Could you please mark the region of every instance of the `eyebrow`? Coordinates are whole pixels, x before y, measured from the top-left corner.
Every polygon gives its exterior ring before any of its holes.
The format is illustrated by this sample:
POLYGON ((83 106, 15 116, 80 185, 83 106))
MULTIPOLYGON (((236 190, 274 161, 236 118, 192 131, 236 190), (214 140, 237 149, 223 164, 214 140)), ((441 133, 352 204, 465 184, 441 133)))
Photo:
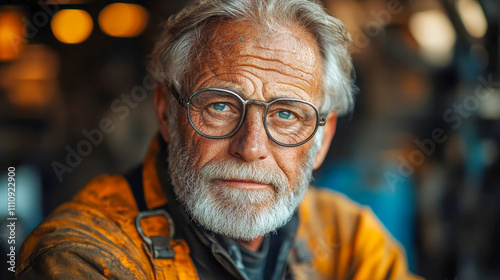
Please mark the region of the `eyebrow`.
MULTIPOLYGON (((240 96, 241 98, 245 100, 249 100, 242 91, 236 89, 231 87, 227 87, 227 86, 225 87, 216 87, 218 88, 228 90, 233 92, 240 96)), ((271 100, 266 100, 266 102, 271 102, 277 99, 284 98, 291 98, 299 100, 303 100, 301 99, 293 96, 289 96, 282 94, 277 95, 279 96, 275 96, 270 99, 271 100)))

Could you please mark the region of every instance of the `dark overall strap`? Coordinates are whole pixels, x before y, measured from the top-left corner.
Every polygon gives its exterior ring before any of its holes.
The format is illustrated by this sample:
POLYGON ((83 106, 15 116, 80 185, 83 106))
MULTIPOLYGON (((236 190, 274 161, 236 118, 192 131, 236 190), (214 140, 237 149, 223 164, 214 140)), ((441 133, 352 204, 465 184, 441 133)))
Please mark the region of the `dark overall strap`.
POLYGON ((147 245, 153 259, 173 259, 175 255, 174 251, 171 247, 170 242, 174 233, 174 224, 169 214, 164 209, 158 208, 149 210, 145 201, 142 171, 144 165, 140 165, 128 171, 124 176, 128 182, 134 196, 139 212, 136 218, 136 227, 140 236, 147 245), (141 226, 141 220, 153 216, 162 216, 166 219, 169 229, 169 236, 149 236, 145 234, 141 226))
POLYGON ((143 186, 143 178, 142 174, 143 166, 142 164, 136 167, 135 167, 124 174, 125 179, 127 180, 132 191, 137 205, 139 210, 139 212, 148 211, 147 205, 145 199, 144 191, 143 186))

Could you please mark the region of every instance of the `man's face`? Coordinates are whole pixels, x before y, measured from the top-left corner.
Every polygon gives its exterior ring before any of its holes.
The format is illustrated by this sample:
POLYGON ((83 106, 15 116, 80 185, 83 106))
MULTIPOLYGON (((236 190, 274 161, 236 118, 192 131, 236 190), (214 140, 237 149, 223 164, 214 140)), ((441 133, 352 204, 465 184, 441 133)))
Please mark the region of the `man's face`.
MULTIPOLYGON (((196 220, 206 227, 216 232, 240 239, 251 239, 269 232, 282 225, 290 218, 305 192, 310 179, 314 157, 309 151, 313 141, 294 148, 280 146, 268 138, 263 123, 264 108, 256 105, 249 105, 244 123, 236 134, 230 138, 214 140, 201 136, 189 124, 185 109, 178 109, 178 123, 169 129, 176 131, 176 137, 171 137, 170 150, 170 168, 175 191, 196 220)), ((299 27, 288 27, 272 33, 244 22, 223 22, 210 27, 198 45, 185 86, 190 91, 183 93, 184 97, 204 88, 225 88, 241 93, 243 98, 268 102, 279 97, 296 98, 312 102, 318 107, 321 85, 321 62, 318 47, 311 34, 299 27)))

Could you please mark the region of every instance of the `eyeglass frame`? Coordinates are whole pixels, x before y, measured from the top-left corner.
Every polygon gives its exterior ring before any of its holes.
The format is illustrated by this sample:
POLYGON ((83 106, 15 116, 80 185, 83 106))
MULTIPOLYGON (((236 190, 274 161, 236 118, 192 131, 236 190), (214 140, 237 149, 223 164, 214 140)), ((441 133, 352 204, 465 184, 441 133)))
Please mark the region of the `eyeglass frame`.
POLYGON ((182 97, 179 92, 174 86, 170 86, 172 94, 181 106, 187 109, 187 116, 191 125, 196 132, 205 137, 211 139, 223 139, 231 137, 237 133, 241 127, 246 117, 247 105, 253 104, 263 106, 265 108, 263 120, 265 130, 268 137, 276 144, 286 147, 296 147, 304 144, 311 140, 315 135, 320 126, 325 126, 326 122, 326 117, 321 117, 318 109, 313 103, 304 100, 292 98, 278 98, 269 102, 249 99, 249 100, 243 99, 240 95, 233 91, 222 88, 206 88, 195 91, 187 100, 182 97), (235 129, 229 134, 222 136, 212 136, 202 133, 194 124, 190 115, 190 102, 195 95, 207 91, 218 91, 228 93, 237 97, 242 102, 243 106, 242 114, 239 122, 235 129), (315 110, 316 116, 316 122, 315 129, 308 138, 296 144, 286 144, 278 141, 272 137, 268 129, 267 122, 267 113, 270 106, 279 101, 295 101, 310 105, 315 110))

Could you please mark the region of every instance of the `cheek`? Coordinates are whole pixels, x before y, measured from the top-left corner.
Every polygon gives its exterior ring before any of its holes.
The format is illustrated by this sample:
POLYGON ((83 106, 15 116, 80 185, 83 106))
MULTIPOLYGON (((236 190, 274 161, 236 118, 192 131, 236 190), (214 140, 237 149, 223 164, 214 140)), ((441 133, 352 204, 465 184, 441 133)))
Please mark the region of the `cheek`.
POLYGON ((223 140, 216 140, 207 138, 201 135, 195 131, 187 119, 185 117, 180 123, 179 129, 184 140, 183 143, 189 147, 194 151, 192 160, 194 165, 199 169, 200 169, 208 163, 212 161, 216 161, 218 157, 224 154, 227 149, 227 141, 223 140))
POLYGON ((312 141, 309 142, 301 146, 293 148, 281 147, 274 154, 277 164, 286 175, 290 182, 292 186, 296 186, 298 183, 299 176, 303 163, 307 162, 309 157, 309 153, 308 152, 312 141))

